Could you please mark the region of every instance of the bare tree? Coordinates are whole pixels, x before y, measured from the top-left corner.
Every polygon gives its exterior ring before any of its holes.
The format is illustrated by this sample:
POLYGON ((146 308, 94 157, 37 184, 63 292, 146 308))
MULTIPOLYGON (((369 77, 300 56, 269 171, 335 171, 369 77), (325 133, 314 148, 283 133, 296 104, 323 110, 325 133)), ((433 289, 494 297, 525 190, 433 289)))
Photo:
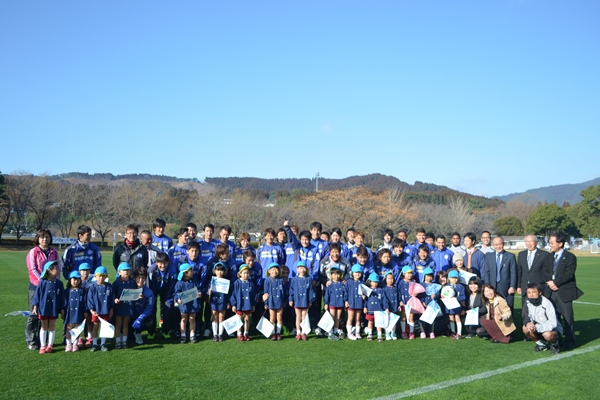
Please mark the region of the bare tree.
POLYGON ((28 181, 26 175, 16 174, 7 177, 6 193, 8 200, 10 209, 9 214, 9 222, 16 236, 16 244, 19 245, 20 239, 26 231, 27 227, 26 223, 29 204, 28 199, 29 193, 31 187, 28 181))
POLYGON ((6 192, 6 180, 4 176, 0 174, 0 244, 1 242, 2 234, 6 225, 7 225, 10 217, 10 210, 11 208, 9 199, 6 192))
POLYGON ((57 208, 52 221, 58 228, 62 237, 69 238, 71 235, 73 228, 75 222, 83 218, 84 212, 84 201, 83 196, 86 191, 85 189, 90 189, 85 185, 77 185, 64 181, 55 183, 53 196, 57 201, 57 208))
POLYGON ((35 217, 35 223, 36 229, 47 227, 49 221, 52 217, 52 213, 56 211, 55 200, 54 196, 55 192, 54 188, 55 186, 54 182, 46 175, 38 177, 31 175, 23 175, 24 183, 29 186, 27 190, 29 194, 27 198, 29 209, 35 217))
POLYGON ((101 245, 104 245, 106 236, 114 229, 117 223, 119 212, 115 186, 110 186, 100 185, 91 189, 85 199, 86 209, 88 210, 92 228, 101 236, 101 245))

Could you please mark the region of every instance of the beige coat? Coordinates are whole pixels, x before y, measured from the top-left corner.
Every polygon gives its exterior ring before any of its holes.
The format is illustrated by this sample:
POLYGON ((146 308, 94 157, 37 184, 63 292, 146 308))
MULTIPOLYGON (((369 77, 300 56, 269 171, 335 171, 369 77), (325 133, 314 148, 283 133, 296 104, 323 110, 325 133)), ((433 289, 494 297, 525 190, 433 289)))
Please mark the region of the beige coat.
MULTIPOLYGON (((493 301, 495 312, 495 321, 499 328, 506 337, 516 329, 514 324, 511 311, 505 299, 499 296, 496 296, 493 301)), ((485 301, 487 312, 485 318, 489 320, 490 318, 490 308, 489 301, 485 301)))

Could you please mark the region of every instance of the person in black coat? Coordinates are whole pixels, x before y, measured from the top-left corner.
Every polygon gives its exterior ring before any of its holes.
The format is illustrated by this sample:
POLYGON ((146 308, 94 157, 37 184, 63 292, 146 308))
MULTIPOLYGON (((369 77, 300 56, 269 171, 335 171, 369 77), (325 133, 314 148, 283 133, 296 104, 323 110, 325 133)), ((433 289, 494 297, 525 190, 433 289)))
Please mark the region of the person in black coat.
POLYGON ((527 287, 529 283, 538 283, 542 289, 542 293, 546 294, 546 282, 552 279, 552 256, 547 252, 537 248, 538 241, 535 235, 528 235, 525 239, 526 250, 519 253, 517 259, 517 273, 518 277, 517 284, 517 293, 522 296, 522 303, 524 307, 526 299, 527 287))
POLYGON ((495 237, 492 243, 495 251, 486 253, 485 256, 486 260, 485 277, 484 281, 492 286, 500 294, 505 298, 511 310, 514 308, 514 295, 517 290, 518 277, 516 261, 514 254, 504 251, 504 242, 502 236, 495 237))
POLYGON ((564 330, 564 349, 571 350, 575 347, 574 326, 574 316, 572 302, 582 296, 583 292, 577 288, 576 283, 575 273, 577 266, 577 257, 563 248, 566 239, 565 235, 559 233, 555 233, 550 236, 549 243, 553 257, 553 272, 552 279, 547 281, 547 288, 548 298, 554 303, 558 316, 563 319, 562 323, 564 330))

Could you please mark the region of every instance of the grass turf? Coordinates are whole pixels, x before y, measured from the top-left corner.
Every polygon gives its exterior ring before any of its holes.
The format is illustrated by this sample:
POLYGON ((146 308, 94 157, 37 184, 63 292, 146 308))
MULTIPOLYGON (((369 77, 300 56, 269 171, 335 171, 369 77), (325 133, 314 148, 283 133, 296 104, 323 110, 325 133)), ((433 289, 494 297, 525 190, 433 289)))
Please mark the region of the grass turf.
MULTIPOLYGON (((0 317, 0 368, 4 373, 0 385, 0 398, 66 398, 80 396, 87 398, 235 398, 370 398, 387 395, 533 360, 553 356, 549 352, 533 354, 533 343, 521 341, 522 334, 516 334, 516 343, 501 345, 478 339, 455 341, 445 338, 377 343, 344 341, 334 342, 310 336, 309 341, 299 343, 289 337, 277 343, 259 339, 242 343, 232 340, 217 344, 210 341, 183 345, 163 339, 156 339, 141 346, 105 353, 64 353, 62 344, 55 347, 55 354, 42 355, 26 350, 24 339, 25 317, 0 317)), ((482 393, 493 393, 493 398, 540 398, 548 396, 570 398, 598 398, 593 383, 600 358, 600 352, 595 351, 554 362, 515 371, 418 396, 437 399, 482 397, 482 393)), ((27 309, 27 273, 25 265, 25 251, 2 251, 0 255, 0 314, 27 309)), ((576 325, 578 346, 583 348, 599 344, 600 305, 575 304, 576 325)), ((579 257, 577 274, 579 287, 586 293, 579 301, 600 304, 600 278, 597 273, 600 257, 579 257)), ((521 311, 517 309, 516 318, 519 326, 521 311)), ((104 253, 103 257, 110 261, 110 254, 104 253)))

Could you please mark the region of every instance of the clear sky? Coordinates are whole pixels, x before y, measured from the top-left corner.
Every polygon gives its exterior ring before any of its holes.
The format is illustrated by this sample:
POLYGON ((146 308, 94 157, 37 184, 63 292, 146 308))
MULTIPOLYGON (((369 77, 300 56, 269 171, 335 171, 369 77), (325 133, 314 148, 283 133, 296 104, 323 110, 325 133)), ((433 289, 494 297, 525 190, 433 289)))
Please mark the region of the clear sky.
POLYGON ((4 1, 0 3, 0 171, 58 174, 68 172, 161 174, 187 178, 250 176, 266 178, 312 178, 317 171, 326 179, 380 172, 411 183, 417 179, 488 197, 550 185, 582 182, 600 176, 600 1, 535 1, 469 1, 331 1, 56 1, 4 1))

